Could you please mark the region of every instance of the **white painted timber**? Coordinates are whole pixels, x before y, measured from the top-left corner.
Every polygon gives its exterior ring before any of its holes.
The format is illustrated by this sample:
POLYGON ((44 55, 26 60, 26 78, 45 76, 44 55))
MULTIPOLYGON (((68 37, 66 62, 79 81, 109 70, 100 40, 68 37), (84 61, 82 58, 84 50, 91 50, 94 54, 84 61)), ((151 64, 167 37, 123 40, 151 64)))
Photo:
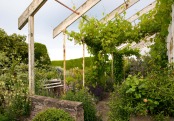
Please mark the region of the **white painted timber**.
POLYGON ((85 87, 85 43, 83 41, 83 87, 85 87))
POLYGON ((136 14, 135 14, 126 20, 130 21, 128 22, 133 22, 134 21, 144 14, 155 8, 156 4, 156 1, 154 1, 154 2, 150 4, 141 10, 136 14))
POLYGON ((29 16, 34 16, 37 11, 45 4, 47 0, 33 0, 32 2, 28 7, 18 19, 18 29, 20 30, 25 26, 28 21, 29 16))
POLYGON ((168 28, 168 33, 169 31, 167 38, 166 43, 167 41, 167 54, 169 63, 171 63, 171 50, 172 48, 171 43, 172 39, 171 41, 172 37, 172 24, 170 24, 168 28))
MULTIPOLYGON (((156 2, 155 0, 154 2, 153 2, 144 8, 142 10, 138 11, 139 15, 135 14, 126 20, 130 21, 128 22, 133 22, 134 21, 140 17, 144 14, 155 8, 156 2)), ((132 44, 131 48, 135 48, 133 49, 137 48, 142 49, 140 48, 146 47, 152 44, 154 44, 148 41, 149 40, 151 39, 149 38, 154 38, 155 36, 155 34, 149 37, 146 37, 144 40, 148 40, 146 42, 142 40, 143 41, 141 41, 138 43, 137 44, 135 43, 132 44)), ((119 46, 118 49, 121 49, 127 46, 127 44, 123 44, 119 46)))
POLYGON ((79 7, 76 11, 80 13, 78 16, 76 13, 73 13, 68 17, 61 23, 53 30, 53 38, 54 38, 60 34, 64 29, 68 27, 73 23, 85 13, 89 10, 99 2, 102 0, 87 0, 83 5, 79 7))
POLYGON ((154 44, 153 40, 156 35, 155 33, 154 35, 147 37, 146 37, 143 39, 138 43, 137 44, 135 43, 130 47, 134 49, 136 48, 143 49, 141 48, 147 47, 153 44, 154 44), (152 42, 151 40, 152 38, 152 42))
POLYGON ((168 33, 169 31, 167 38, 166 37, 167 45, 167 51, 168 59, 169 63, 173 63, 174 61, 174 5, 172 5, 172 22, 169 26, 168 29, 168 33))
POLYGON ((64 66, 64 70, 63 74, 64 78, 64 87, 63 85, 64 89, 64 95, 66 92, 66 32, 65 34, 66 29, 64 29, 63 34, 64 34, 63 45, 63 52, 64 66))
POLYGON ((171 56, 172 54, 171 60, 172 64, 174 61, 174 3, 172 6, 172 28, 171 26, 172 32, 172 36, 171 40, 172 42, 171 43, 172 47, 172 51, 171 54, 172 52, 171 56))
POLYGON ((27 30, 29 30, 28 37, 28 42, 29 40, 28 45, 29 46, 28 49, 29 63, 29 93, 30 95, 34 95, 35 94, 35 90, 34 75, 34 16, 29 16, 28 21, 28 25, 29 29, 27 30))
POLYGON ((124 11, 132 6, 139 1, 141 0, 129 0, 125 3, 124 3, 118 7, 110 13, 105 17, 99 21, 102 21, 100 22, 106 23, 110 20, 112 20, 115 16, 116 14, 120 14, 124 12, 124 11))

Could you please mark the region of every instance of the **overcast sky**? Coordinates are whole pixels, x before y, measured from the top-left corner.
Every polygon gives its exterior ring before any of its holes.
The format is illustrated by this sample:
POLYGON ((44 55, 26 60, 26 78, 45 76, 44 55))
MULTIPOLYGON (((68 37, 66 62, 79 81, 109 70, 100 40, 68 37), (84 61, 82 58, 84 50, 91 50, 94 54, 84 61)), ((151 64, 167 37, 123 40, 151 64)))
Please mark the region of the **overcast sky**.
MULTIPOLYGON (((41 8, 35 16, 35 41, 38 42, 45 44, 47 47, 49 55, 52 61, 53 60, 63 60, 63 38, 62 34, 61 34, 54 39, 53 38, 53 29, 71 14, 72 12, 67 9, 53 0, 48 0, 45 5, 41 8)), ((23 12, 30 4, 33 0, 0 0, 0 28, 4 29, 9 35, 15 33, 28 36, 28 25, 24 25, 26 26, 21 30, 18 30, 18 18, 23 12)), ((103 17, 103 13, 107 14, 109 13, 124 2, 124 0, 101 0, 101 2, 99 3, 86 13, 87 14, 85 15, 97 17, 95 18, 100 19, 103 17)), ((74 45, 74 42, 69 42, 71 41, 67 40, 67 59, 72 59, 82 57, 82 46, 76 45, 74 45)), ((154 1, 155 0, 140 0, 140 2, 139 2, 129 9, 127 11, 127 17, 129 17, 146 6, 154 1)), ((59 0, 68 6, 72 8, 75 4, 76 8, 77 8, 85 2, 87 0, 59 0)), ((68 28, 69 32, 71 30, 78 31, 78 26, 79 20, 75 22, 68 28)), ((86 56, 90 56, 89 55, 86 50, 86 56)))

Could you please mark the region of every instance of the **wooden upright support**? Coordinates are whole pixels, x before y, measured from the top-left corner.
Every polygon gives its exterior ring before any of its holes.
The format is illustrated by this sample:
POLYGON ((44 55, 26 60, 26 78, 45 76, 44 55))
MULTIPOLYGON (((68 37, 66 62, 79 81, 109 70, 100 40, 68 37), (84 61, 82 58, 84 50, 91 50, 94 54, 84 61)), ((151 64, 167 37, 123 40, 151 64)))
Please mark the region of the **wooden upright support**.
POLYGON ((63 32, 64 36, 63 43, 63 53, 64 67, 64 74, 63 72, 64 78, 64 95, 66 92, 66 32, 65 34, 66 28, 63 32))
POLYGON ((22 14, 18 19, 18 29, 21 30, 26 24, 28 21, 28 28, 29 26, 28 31, 28 58, 29 64, 28 68, 29 72, 29 93, 30 95, 34 95, 35 94, 35 90, 34 73, 34 16, 41 7, 45 4, 47 0, 33 0, 32 2, 22 14))
POLYGON ((83 41, 83 88, 85 85, 85 43, 83 41))
POLYGON ((171 55, 172 55, 171 60, 172 63, 174 63, 174 3, 172 6, 172 28, 171 26, 172 32, 171 45, 172 49, 170 50, 172 50, 171 55))
POLYGON ((28 27, 29 27, 28 31, 29 29, 28 34, 28 52, 29 60, 28 58, 29 62, 29 93, 30 95, 34 95, 35 94, 35 90, 34 75, 34 16, 29 16, 28 21, 28 27))
POLYGON ((170 63, 174 63, 174 5, 172 5, 172 15, 171 13, 172 17, 172 21, 168 28, 168 33, 169 31, 167 38, 166 37, 167 41, 166 39, 167 43, 167 48, 168 62, 170 63))

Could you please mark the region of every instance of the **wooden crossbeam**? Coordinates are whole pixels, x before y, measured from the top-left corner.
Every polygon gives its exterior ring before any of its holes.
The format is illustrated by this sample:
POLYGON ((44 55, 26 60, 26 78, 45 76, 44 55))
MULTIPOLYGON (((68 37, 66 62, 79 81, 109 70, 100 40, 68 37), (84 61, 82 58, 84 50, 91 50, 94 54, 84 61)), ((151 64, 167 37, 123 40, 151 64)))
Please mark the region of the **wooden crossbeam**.
MULTIPOLYGON (((126 20, 130 21, 128 22, 133 22, 134 21, 140 17, 144 14, 155 8, 156 2, 155 0, 154 2, 153 2, 144 8, 142 10, 138 11, 139 15, 135 14, 126 20)), ((145 43, 144 41, 141 42, 137 44, 135 43, 130 47, 135 48, 139 47, 138 46, 142 45, 142 43, 146 44, 145 43)), ((124 44, 122 45, 121 45, 117 48, 120 49, 124 48, 127 44, 124 44)), ((147 38, 154 38, 155 36, 155 34, 149 37, 147 38)))
POLYGON ((108 22, 106 21, 112 20, 115 16, 116 14, 120 14, 124 12, 124 11, 132 6, 139 1, 141 0, 130 0, 128 1, 127 2, 122 4, 110 13, 105 17, 100 20, 101 22, 106 23, 108 22))
POLYGON ((132 16, 126 20, 130 21, 128 22, 133 22, 134 21, 144 14, 155 8, 156 4, 156 1, 154 1, 154 2, 150 4, 138 12, 140 14, 137 14, 137 13, 132 16))
POLYGON ((19 18, 18 21, 18 29, 20 30, 25 26, 28 21, 29 16, 34 16, 37 11, 45 4, 47 0, 33 0, 33 1, 22 14, 19 18))
POLYGON ((89 10, 99 2, 102 0, 87 0, 83 5, 79 7, 76 11, 80 13, 78 16, 76 13, 73 13, 68 17, 61 23, 53 30, 53 38, 54 38, 60 34, 64 29, 68 27, 73 23, 85 13, 89 10))

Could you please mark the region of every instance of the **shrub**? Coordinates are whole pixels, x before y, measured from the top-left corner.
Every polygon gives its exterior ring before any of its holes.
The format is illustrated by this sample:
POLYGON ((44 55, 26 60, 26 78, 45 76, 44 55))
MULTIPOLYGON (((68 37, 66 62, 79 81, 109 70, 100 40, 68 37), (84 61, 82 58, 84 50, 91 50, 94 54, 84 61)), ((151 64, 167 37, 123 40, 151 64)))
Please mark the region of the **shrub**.
MULTIPOLYGON (((82 66, 83 58, 76 58, 78 59, 74 59, 66 60, 66 69, 69 69, 67 70, 78 67, 80 69, 84 68, 82 66)), ((93 57, 85 57, 85 67, 90 67, 90 66, 93 62, 93 57)), ((60 61, 51 61, 51 65, 54 66, 59 66, 63 68, 63 60, 58 60, 60 61)))
POLYGON ((41 112, 40 112, 34 117, 33 121, 75 121, 68 113, 63 110, 54 108, 50 108, 45 110, 41 112))
POLYGON ((162 69, 151 72, 144 80, 143 78, 139 78, 136 76, 129 76, 126 80, 126 81, 122 83, 122 85, 116 87, 115 89, 116 89, 112 96, 112 100, 110 102, 110 117, 111 121, 125 121, 129 120, 131 114, 132 115, 151 115, 155 118, 156 117, 162 117, 169 116, 173 117, 174 115, 174 103, 173 105, 174 97, 173 95, 174 91, 174 81, 173 68, 172 70, 168 69, 162 69))
POLYGON ((90 86, 89 85, 89 90, 100 102, 104 97, 104 90, 102 86, 97 85, 96 87, 90 86))
POLYGON ((8 117, 4 115, 0 114, 0 121, 9 121, 8 117))
POLYGON ((66 100, 77 101, 81 102, 83 103, 84 115, 84 121, 95 121, 97 120, 96 115, 96 111, 94 103, 92 99, 93 99, 91 95, 86 91, 88 90, 83 89, 82 90, 75 92, 70 91, 66 93, 67 94, 62 97, 62 98, 66 100))

